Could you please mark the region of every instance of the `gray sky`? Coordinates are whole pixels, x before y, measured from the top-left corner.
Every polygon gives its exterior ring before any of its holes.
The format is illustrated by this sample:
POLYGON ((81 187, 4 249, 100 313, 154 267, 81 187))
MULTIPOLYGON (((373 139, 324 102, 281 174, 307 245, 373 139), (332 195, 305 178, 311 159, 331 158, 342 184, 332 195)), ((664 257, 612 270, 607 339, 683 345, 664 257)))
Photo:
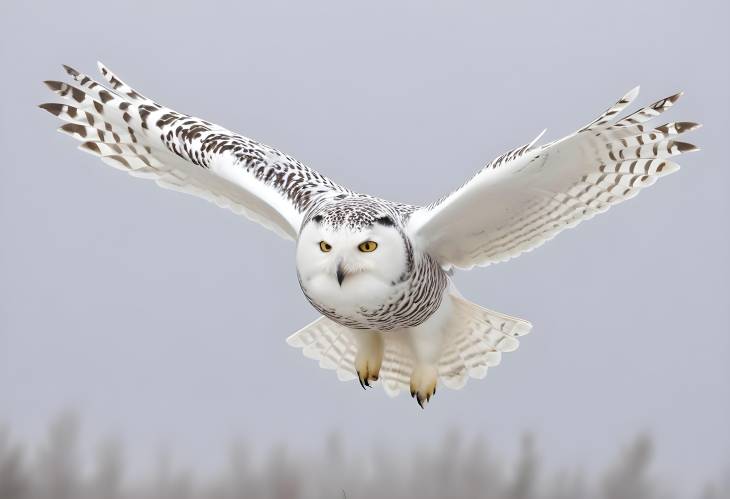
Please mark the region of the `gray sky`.
POLYGON ((376 440, 406 449, 433 443, 455 426, 469 435, 483 433, 494 446, 513 451, 523 430, 535 430, 552 466, 581 464, 591 470, 612 459, 618 446, 640 430, 651 430, 659 444, 658 468, 690 483, 717 474, 730 463, 730 333, 727 132, 729 128, 728 4, 713 2, 537 2, 311 1, 303 2, 128 2, 67 5, 61 2, 4 2, 0 14, 0 57, 3 69, 0 129, 0 415, 22 439, 39 439, 50 417, 65 407, 79 407, 90 436, 118 433, 141 460, 166 441, 195 464, 216 460, 232 435, 244 435, 260 449, 283 440, 300 449, 321 448, 324 434, 338 428, 353 446, 367 447, 376 440), (685 96, 667 118, 702 122, 706 127, 690 137, 704 150, 681 158, 682 169, 634 199, 509 263, 456 275, 462 294, 488 308, 530 319, 534 332, 483 381, 471 381, 463 391, 442 390, 425 412, 406 396, 391 401, 380 389, 364 393, 356 382, 344 384, 283 342, 287 336, 317 316, 299 291, 294 271, 294 245, 216 206, 127 176, 74 149, 76 142, 53 131, 60 124, 34 106, 54 99, 40 81, 62 78, 61 62, 93 74, 98 59, 141 92, 177 110, 197 115, 279 148, 352 189, 410 203, 427 203, 460 184, 484 163, 547 127, 550 140, 581 127, 637 83, 642 84, 641 105, 684 89, 685 96))

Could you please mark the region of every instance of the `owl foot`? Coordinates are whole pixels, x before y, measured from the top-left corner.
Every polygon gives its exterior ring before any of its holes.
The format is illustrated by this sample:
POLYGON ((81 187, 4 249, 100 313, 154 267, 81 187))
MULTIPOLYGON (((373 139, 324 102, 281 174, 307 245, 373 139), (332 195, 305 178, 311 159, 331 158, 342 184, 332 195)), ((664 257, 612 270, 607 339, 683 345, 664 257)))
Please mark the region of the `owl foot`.
POLYGON ((363 389, 370 386, 369 382, 378 380, 380 370, 382 365, 384 349, 382 338, 378 335, 371 333, 372 337, 363 340, 359 342, 359 346, 355 361, 355 368, 357 372, 359 381, 363 389))
POLYGON ((411 396, 416 399, 420 407, 424 409, 424 404, 429 402, 431 397, 435 395, 438 376, 437 366, 425 364, 427 365, 417 365, 412 372, 410 383, 410 388, 411 396))

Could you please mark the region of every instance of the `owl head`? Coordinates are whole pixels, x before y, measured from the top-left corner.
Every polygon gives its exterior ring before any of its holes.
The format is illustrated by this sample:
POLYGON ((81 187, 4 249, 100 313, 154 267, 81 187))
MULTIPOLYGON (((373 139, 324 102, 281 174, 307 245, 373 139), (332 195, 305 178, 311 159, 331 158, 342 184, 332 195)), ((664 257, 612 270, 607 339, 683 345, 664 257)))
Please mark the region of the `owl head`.
POLYGON ((365 209, 357 203, 340 202, 318 211, 305 220, 297 244, 296 260, 300 283, 310 297, 323 303, 332 303, 335 296, 347 295, 349 299, 361 299, 367 302, 401 282, 406 276, 412 260, 410 245, 397 220, 392 214, 368 205, 365 209))

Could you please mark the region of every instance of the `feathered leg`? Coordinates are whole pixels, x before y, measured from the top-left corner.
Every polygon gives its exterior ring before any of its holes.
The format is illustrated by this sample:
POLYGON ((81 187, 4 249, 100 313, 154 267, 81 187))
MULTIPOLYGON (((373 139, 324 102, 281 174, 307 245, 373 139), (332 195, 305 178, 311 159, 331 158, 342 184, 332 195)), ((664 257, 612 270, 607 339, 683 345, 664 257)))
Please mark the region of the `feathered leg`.
POLYGON ((363 389, 370 386, 369 381, 373 381, 378 380, 383 360, 384 348, 384 341, 381 333, 369 331, 362 331, 352 330, 353 336, 357 345, 357 351, 355 359, 355 368, 357 372, 359 381, 363 389))
POLYGON ((444 347, 444 341, 449 321, 453 313, 453 305, 451 300, 445 295, 438 310, 425 322, 408 330, 415 361, 410 381, 410 390, 411 394, 422 408, 435 393, 439 373, 438 366, 444 347))

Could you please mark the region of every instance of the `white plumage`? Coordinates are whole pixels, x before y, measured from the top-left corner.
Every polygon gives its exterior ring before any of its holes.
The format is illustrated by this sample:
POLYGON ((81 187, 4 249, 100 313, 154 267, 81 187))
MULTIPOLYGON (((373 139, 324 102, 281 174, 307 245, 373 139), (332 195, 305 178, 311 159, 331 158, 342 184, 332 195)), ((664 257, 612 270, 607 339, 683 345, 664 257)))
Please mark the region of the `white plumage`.
POLYGON ((335 370, 341 381, 357 378, 363 387, 380 380, 389 396, 408 388, 421 406, 435 394, 437 382, 454 389, 462 388, 470 376, 479 379, 501 362, 501 354, 517 349, 520 337, 531 330, 528 322, 482 308, 460 297, 448 269, 467 269, 507 260, 533 249, 561 232, 629 198, 680 167, 668 158, 697 148, 674 138, 699 126, 689 122, 673 122, 651 128, 644 124, 670 108, 681 94, 662 99, 622 118, 617 117, 638 95, 638 86, 586 126, 560 140, 536 146, 540 137, 491 161, 459 189, 427 207, 416 207, 352 192, 279 151, 204 120, 173 111, 140 94, 99 63, 109 88, 67 66, 63 66, 77 85, 47 80, 47 87, 68 100, 68 104, 44 104, 40 106, 66 122, 59 130, 81 141, 81 149, 134 176, 154 180, 162 187, 194 194, 247 217, 297 243, 297 275, 304 294, 322 316, 286 340, 324 367, 335 370))
POLYGON ((642 189, 654 183, 660 177, 675 171, 680 167, 666 158, 696 149, 692 145, 668 138, 698 127, 693 123, 670 123, 650 130, 640 124, 668 110, 681 94, 663 99, 616 122, 610 120, 634 100, 640 90, 636 87, 590 124, 565 138, 540 146, 534 146, 535 141, 507 153, 491 162, 461 188, 434 205, 417 210, 411 218, 409 229, 443 264, 465 269, 507 260, 539 246, 562 231, 605 211, 610 207, 634 196, 642 189))

